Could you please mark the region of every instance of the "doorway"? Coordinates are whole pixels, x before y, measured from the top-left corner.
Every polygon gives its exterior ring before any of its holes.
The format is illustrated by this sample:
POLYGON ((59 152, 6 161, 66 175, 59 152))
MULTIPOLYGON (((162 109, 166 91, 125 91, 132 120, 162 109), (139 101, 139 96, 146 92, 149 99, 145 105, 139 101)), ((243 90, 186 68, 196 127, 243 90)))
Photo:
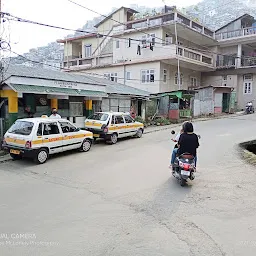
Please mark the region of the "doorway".
POLYGON ((230 95, 229 93, 223 93, 222 106, 222 112, 227 113, 229 112, 230 95))
POLYGON ((138 111, 137 115, 141 117, 142 115, 142 100, 138 100, 138 111))

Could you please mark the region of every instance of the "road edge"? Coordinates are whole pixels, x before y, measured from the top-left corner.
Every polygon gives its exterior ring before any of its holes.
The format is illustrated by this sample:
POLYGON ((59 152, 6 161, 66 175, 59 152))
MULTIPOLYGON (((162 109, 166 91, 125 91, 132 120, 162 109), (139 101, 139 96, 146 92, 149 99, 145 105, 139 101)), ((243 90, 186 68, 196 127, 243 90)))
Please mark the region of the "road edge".
POLYGON ((250 144, 255 144, 256 142, 256 140, 253 140, 244 142, 238 144, 238 146, 240 150, 240 155, 246 162, 247 163, 252 165, 256 165, 256 156, 255 154, 251 152, 246 149, 246 146, 250 144))

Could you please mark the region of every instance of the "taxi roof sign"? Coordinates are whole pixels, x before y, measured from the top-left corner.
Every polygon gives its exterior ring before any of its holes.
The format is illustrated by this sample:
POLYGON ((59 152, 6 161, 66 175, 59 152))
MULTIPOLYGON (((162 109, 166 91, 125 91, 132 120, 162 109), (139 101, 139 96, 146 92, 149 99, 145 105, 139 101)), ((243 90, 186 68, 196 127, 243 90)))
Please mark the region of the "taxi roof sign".
POLYGON ((48 118, 48 116, 46 115, 42 115, 41 118, 48 118))

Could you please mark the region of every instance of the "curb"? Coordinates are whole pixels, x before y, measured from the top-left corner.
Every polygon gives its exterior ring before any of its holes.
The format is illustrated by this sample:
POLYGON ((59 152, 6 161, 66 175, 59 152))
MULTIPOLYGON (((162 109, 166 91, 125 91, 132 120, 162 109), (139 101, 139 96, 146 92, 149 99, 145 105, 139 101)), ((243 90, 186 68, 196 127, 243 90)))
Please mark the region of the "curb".
POLYGON ((1 156, 0 157, 0 163, 2 163, 12 160, 12 159, 8 153, 7 155, 1 156))
POLYGON ((240 150, 240 157, 241 155, 243 159, 248 163, 252 165, 256 165, 256 154, 255 154, 251 152, 246 149, 246 146, 251 144, 255 144, 256 142, 255 140, 250 141, 244 142, 238 144, 238 146, 240 150))
MULTIPOLYGON (((220 116, 209 118, 198 118, 192 119, 192 122, 203 122, 212 120, 228 118, 237 116, 241 116, 243 114, 239 114, 240 113, 236 114, 233 114, 220 116)), ((162 126, 160 127, 154 127, 156 128, 150 131, 147 131, 147 127, 144 131, 144 134, 147 134, 160 131, 167 130, 171 128, 176 128, 180 126, 183 122, 182 122, 175 124, 167 125, 163 127, 162 126)))

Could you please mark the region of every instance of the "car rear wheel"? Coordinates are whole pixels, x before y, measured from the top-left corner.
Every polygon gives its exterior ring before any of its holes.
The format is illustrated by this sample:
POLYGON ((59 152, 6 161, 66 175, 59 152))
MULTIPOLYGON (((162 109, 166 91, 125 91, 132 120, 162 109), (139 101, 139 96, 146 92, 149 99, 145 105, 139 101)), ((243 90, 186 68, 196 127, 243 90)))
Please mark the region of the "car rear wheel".
POLYGON ((116 133, 115 133, 111 135, 110 140, 111 144, 116 144, 118 139, 118 137, 116 133))
POLYGON ((22 157, 21 155, 17 155, 17 154, 10 153, 11 158, 15 160, 19 160, 23 158, 22 157))
POLYGON ((35 163, 40 164, 41 164, 45 163, 48 159, 49 155, 47 149, 40 149, 37 153, 34 159, 35 163))
POLYGON ((84 140, 81 146, 80 151, 83 152, 88 152, 90 150, 91 146, 91 144, 92 144, 90 140, 84 140))

